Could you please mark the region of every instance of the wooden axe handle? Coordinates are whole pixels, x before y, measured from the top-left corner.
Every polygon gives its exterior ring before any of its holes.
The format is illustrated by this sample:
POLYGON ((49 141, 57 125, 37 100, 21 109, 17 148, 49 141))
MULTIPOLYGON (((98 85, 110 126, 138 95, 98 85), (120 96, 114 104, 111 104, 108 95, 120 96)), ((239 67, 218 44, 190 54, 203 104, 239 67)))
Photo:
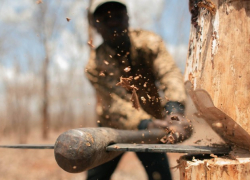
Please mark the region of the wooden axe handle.
POLYGON ((63 133, 58 138, 55 144, 54 152, 56 161, 61 168, 68 172, 73 173, 77 173, 82 172, 95 167, 111 160, 121 154, 123 152, 110 152, 106 151, 106 146, 117 143, 143 143, 154 144, 159 142, 160 138, 162 138, 166 133, 164 130, 158 129, 136 131, 128 130, 117 130, 110 128, 81 128, 79 129, 73 129, 63 133))

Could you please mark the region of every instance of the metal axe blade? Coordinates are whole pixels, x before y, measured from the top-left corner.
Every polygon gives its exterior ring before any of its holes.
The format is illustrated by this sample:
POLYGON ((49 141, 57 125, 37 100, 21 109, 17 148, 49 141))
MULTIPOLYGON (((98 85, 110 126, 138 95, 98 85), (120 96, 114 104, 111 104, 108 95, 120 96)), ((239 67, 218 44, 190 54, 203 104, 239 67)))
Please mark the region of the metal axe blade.
POLYGON ((108 151, 121 151, 126 152, 124 151, 143 152, 155 152, 162 153, 166 152, 171 153, 179 153, 198 154, 228 154, 231 150, 231 148, 226 146, 219 147, 203 146, 194 146, 182 145, 162 144, 114 144, 109 146, 105 149, 108 151))
MULTIPOLYGON (((221 147, 198 146, 179 145, 163 144, 127 144, 117 143, 119 144, 114 144, 106 147, 107 152, 108 151, 119 151, 126 152, 124 151, 141 152, 157 152, 161 153, 165 152, 172 153, 178 153, 199 154, 227 154, 231 151, 230 147, 225 146, 221 147)), ((4 148, 23 149, 54 149, 54 145, 41 145, 23 144, 19 144, 17 145, 0 145, 0 148, 4 148)))
POLYGON ((250 150, 250 136, 239 124, 226 114, 215 106, 210 95, 206 91, 202 89, 198 89, 194 90, 190 81, 185 82, 185 86, 197 109, 200 114, 200 117, 204 119, 209 125, 227 144, 231 146, 237 146, 245 149, 250 150))

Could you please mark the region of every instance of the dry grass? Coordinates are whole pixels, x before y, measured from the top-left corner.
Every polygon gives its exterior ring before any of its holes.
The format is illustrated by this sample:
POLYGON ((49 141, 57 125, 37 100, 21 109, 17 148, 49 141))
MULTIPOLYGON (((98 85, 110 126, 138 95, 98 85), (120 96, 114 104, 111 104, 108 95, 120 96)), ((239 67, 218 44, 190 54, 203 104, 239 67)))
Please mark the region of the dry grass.
MULTIPOLYGON (((85 173, 77 174, 70 174, 64 171, 59 167, 54 159, 54 154, 53 150, 31 150, 9 149, 0 149, 0 179, 3 180, 49 180, 79 180, 83 180, 85 176, 85 173)), ((41 139, 41 135, 40 131, 32 131, 28 139, 28 143, 33 144, 54 144, 55 140, 59 135, 59 133, 54 132, 50 134, 50 138, 46 141, 41 139)), ((12 144, 17 142, 16 137, 6 137, 0 139, 1 144, 12 144)))

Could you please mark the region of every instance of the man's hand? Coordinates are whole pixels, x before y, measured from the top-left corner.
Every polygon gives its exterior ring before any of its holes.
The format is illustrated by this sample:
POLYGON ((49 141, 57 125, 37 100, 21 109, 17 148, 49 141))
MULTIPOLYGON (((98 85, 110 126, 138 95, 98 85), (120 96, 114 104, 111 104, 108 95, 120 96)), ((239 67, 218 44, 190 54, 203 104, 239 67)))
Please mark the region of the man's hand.
POLYGON ((176 113, 174 114, 167 115, 165 119, 161 120, 157 119, 148 124, 148 129, 161 128, 166 130, 167 135, 161 139, 161 142, 166 143, 176 143, 181 142, 189 138, 192 134, 193 129, 192 126, 191 121, 185 118, 184 115, 176 113))
POLYGON ((152 121, 153 122, 148 123, 148 125, 147 129, 157 129, 158 128, 167 129, 169 125, 167 121, 163 120, 156 119, 152 121))

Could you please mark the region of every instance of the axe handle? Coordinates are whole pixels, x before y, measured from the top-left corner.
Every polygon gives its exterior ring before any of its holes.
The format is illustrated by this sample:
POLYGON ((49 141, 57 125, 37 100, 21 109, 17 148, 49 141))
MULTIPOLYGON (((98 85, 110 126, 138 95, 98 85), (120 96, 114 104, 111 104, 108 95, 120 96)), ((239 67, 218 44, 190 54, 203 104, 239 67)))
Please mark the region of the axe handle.
POLYGON ((109 145, 117 143, 141 143, 154 144, 159 142, 160 138, 162 138, 166 133, 165 131, 160 129, 144 130, 140 131, 124 130, 117 130, 110 128, 81 128, 79 129, 75 129, 65 132, 59 136, 55 144, 54 155, 55 153, 55 158, 59 166, 66 171, 72 173, 77 173, 82 172, 95 167, 99 165, 109 161, 121 154, 123 152, 107 152, 105 148, 109 145))

